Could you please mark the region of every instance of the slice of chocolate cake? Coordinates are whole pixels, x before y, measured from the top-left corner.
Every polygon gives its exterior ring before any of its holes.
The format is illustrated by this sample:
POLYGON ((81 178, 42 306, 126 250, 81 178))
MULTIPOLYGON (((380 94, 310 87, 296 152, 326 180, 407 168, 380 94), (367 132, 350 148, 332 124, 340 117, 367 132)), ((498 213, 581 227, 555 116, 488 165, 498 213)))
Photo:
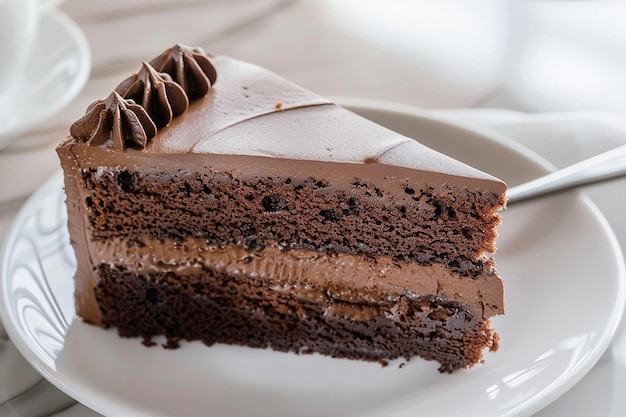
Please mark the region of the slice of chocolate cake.
POLYGON ((70 233, 78 264, 75 295, 78 314, 89 323, 116 327, 121 336, 144 338, 147 344, 154 335, 166 335, 169 347, 184 339, 272 348, 280 351, 315 352, 336 357, 378 361, 417 355, 441 363, 441 372, 470 367, 480 361, 484 348, 498 349, 497 335, 490 327, 489 318, 503 312, 503 284, 488 253, 493 252, 500 210, 505 205, 505 183, 429 149, 415 141, 362 118, 259 67, 224 56, 207 56, 200 50, 177 45, 141 67, 140 71, 121 83, 107 99, 94 103, 71 129, 71 134, 57 149, 64 170, 70 233))

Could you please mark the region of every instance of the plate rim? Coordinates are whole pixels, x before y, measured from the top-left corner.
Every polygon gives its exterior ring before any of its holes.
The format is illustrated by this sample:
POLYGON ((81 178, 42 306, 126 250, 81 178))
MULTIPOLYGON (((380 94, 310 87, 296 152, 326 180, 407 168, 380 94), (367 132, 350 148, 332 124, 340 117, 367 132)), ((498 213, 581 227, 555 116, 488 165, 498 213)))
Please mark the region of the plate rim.
MULTIPOLYGON (((538 411, 557 399, 582 379, 595 365, 610 344, 623 316, 626 303, 626 268, 620 245, 610 225, 601 212, 588 196, 581 192, 576 193, 596 220, 607 238, 616 261, 617 273, 617 295, 623 301, 614 307, 614 316, 619 317, 612 320, 610 327, 603 332, 609 335, 596 345, 583 367, 578 370, 573 377, 568 378, 550 391, 545 390, 535 395, 506 412, 504 416, 518 416, 529 415, 538 411)), ((531 150, 510 139, 484 128, 475 128, 471 123, 459 122, 455 119, 441 116, 435 111, 427 110, 408 105, 371 99, 349 98, 340 97, 335 99, 339 104, 352 110, 356 108, 375 111, 385 111, 404 114, 412 118, 426 119, 465 130, 475 135, 482 136, 489 141, 494 141, 520 155, 546 172, 554 166, 531 150)), ((83 404, 98 410, 101 406, 82 395, 71 387, 61 382, 55 375, 55 371, 42 362, 34 350, 20 337, 11 320, 6 319, 11 315, 8 304, 3 302, 7 296, 4 292, 4 278, 0 276, 0 317, 4 322, 5 329, 12 341, 31 366, 56 386, 74 398, 79 398, 83 404)), ((27 208, 36 203, 39 195, 46 191, 46 186, 55 181, 59 181, 60 169, 30 196, 14 220, 0 248, 0 273, 4 273, 4 266, 8 261, 8 246, 19 234, 19 226, 28 214, 27 208)))
MULTIPOLYGON (((584 363, 587 365, 574 376, 569 378, 555 389, 549 392, 543 391, 505 413, 501 417, 518 417, 531 415, 541 410, 559 398, 578 383, 597 363, 611 343, 622 321, 626 319, 626 263, 620 243, 612 227, 600 209, 583 190, 570 190, 576 194, 598 222, 602 230, 608 239, 612 250, 612 254, 616 261, 618 277, 617 298, 621 300, 614 310, 615 319, 607 330, 608 337, 604 339, 604 343, 596 345, 591 359, 584 363)), ((352 110, 356 108, 379 111, 379 110, 427 119, 458 128, 483 137, 510 149, 536 165, 540 169, 547 173, 554 171, 558 168, 543 156, 509 137, 482 126, 432 110, 421 108, 407 104, 375 99, 356 97, 336 96, 332 98, 340 105, 352 110)))

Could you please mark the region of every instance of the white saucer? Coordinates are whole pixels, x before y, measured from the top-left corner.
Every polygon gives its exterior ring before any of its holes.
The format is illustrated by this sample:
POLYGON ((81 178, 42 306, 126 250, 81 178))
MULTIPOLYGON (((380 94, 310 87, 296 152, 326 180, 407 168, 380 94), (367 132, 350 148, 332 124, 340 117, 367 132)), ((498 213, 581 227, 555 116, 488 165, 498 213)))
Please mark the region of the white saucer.
MULTIPOLYGON (((0 314, 12 341, 27 360, 41 373, 64 392, 106 416, 132 415, 136 417, 252 415, 292 416, 410 416, 423 414, 525 417, 549 404, 578 382, 597 361, 612 340, 626 301, 624 260, 614 235, 599 211, 582 193, 566 193, 506 209, 498 243, 497 262, 507 288, 507 314, 493 321, 502 338, 499 352, 486 355, 485 364, 450 375, 438 374, 436 364, 415 359, 402 368, 309 355, 298 356, 257 349, 218 345, 209 349, 199 343, 184 343, 180 349, 145 348, 138 339, 120 339, 114 330, 105 331, 76 319, 72 294, 75 263, 67 232, 61 176, 56 175, 35 193, 21 211, 7 237, 0 264, 0 314)), ((538 156, 500 137, 467 128, 408 107, 342 100, 350 109, 500 177, 512 185, 545 172, 544 163, 538 156)))
POLYGON ((87 40, 78 25, 65 14, 56 9, 42 16, 32 52, 25 70, 22 75, 14 102, 14 114, 2 117, 5 121, 0 127, 0 150, 8 145, 22 134, 55 114, 67 105, 81 90, 87 81, 91 67, 91 55, 87 40))

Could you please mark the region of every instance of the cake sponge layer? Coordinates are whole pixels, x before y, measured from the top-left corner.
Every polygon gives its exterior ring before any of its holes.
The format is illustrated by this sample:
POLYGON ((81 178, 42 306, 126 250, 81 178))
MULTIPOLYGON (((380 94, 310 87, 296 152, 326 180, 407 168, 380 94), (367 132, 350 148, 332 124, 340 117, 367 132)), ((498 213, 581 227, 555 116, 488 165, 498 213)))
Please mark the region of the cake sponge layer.
POLYGON ((430 295, 418 296, 409 293, 383 297, 375 301, 354 303, 333 299, 332 293, 322 288, 318 292, 323 299, 314 301, 295 296, 289 291, 273 291, 261 280, 210 271, 181 277, 171 271, 139 276, 123 267, 103 264, 97 268, 101 279, 95 290, 97 300, 104 314, 105 324, 117 327, 121 336, 143 337, 148 345, 153 335, 163 334, 168 337, 168 347, 176 347, 179 339, 200 340, 209 345, 219 342, 257 347, 270 347, 275 350, 302 353, 316 352, 335 357, 377 361, 384 361, 400 357, 408 359, 415 355, 440 362, 440 371, 452 372, 457 369, 469 367, 480 361, 484 348, 497 349, 498 339, 480 313, 461 303, 430 295))
POLYGON ((238 175, 232 172, 207 172, 203 174, 184 171, 154 174, 138 172, 127 169, 92 169, 83 172, 83 178, 90 193, 85 197, 94 240, 122 237, 131 229, 136 236, 179 238, 197 237, 216 244, 233 244, 258 250, 266 246, 268 240, 275 241, 287 249, 301 248, 376 256, 385 255, 399 261, 446 264, 454 271, 471 274, 483 268, 483 253, 495 251, 496 226, 501 221, 496 208, 500 197, 492 193, 452 189, 446 185, 418 188, 420 184, 406 184, 399 194, 391 192, 388 186, 378 185, 356 175, 348 185, 337 183, 325 176, 300 178, 291 176, 238 175))

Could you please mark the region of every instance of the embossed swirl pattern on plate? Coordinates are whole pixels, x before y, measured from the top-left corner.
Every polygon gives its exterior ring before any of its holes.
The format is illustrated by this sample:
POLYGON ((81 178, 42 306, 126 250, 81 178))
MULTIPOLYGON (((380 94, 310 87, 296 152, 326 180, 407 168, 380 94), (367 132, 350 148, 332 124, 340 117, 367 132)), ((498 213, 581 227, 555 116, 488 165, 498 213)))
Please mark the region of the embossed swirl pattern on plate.
POLYGON ((51 181, 34 196, 28 204, 35 204, 32 210, 25 211, 27 215, 17 220, 16 225, 21 231, 18 235, 9 238, 4 270, 8 277, 7 290, 13 294, 8 310, 26 331, 32 344, 46 357, 49 366, 54 368, 54 361, 63 347, 64 338, 74 314, 73 310, 61 306, 73 306, 72 302, 64 302, 57 297, 73 295, 54 289, 66 287, 73 278, 61 273, 54 277, 55 271, 65 271, 75 269, 75 258, 69 242, 69 236, 66 225, 67 219, 64 201, 64 194, 58 192, 61 180, 60 176, 51 181))

